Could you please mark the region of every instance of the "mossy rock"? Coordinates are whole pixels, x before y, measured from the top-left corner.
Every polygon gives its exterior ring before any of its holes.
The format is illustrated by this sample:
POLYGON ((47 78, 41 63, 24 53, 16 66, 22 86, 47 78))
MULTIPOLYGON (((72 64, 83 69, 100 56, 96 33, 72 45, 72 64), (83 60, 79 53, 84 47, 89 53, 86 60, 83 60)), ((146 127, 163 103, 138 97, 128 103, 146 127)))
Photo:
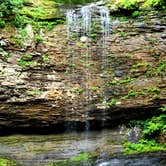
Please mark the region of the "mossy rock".
POLYGON ((13 161, 9 159, 4 157, 0 157, 0 166, 18 166, 18 164, 17 164, 13 161))
POLYGON ((27 0, 24 6, 20 11, 20 13, 36 20, 49 20, 59 18, 65 17, 64 16, 59 10, 57 6, 57 3, 51 0, 36 0, 38 1, 31 0, 27 0), (28 4, 30 5, 25 5, 28 4))

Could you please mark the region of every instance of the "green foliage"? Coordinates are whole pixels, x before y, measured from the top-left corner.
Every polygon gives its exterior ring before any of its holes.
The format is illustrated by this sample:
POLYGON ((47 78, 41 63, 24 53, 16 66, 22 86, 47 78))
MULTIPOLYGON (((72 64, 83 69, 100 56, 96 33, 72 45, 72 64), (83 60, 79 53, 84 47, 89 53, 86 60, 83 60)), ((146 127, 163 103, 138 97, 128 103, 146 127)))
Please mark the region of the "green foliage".
MULTIPOLYGON (((166 132, 166 114, 162 114, 159 116, 155 116, 151 118, 144 121, 142 120, 132 121, 129 123, 133 126, 135 126, 135 125, 140 127, 142 130, 144 139, 145 138, 149 138, 155 135, 156 137, 157 135, 157 134, 162 132, 166 132)), ((163 110, 166 109, 164 108, 166 107, 163 107, 159 109, 163 110)))
POLYGON ((21 60, 27 61, 31 61, 33 58, 33 56, 29 54, 24 54, 21 58, 21 60))
POLYGON ((107 107, 111 107, 116 105, 116 99, 114 98, 110 99, 112 100, 107 101, 103 101, 103 103, 101 103, 102 106, 107 107))
POLYGON ((130 98, 131 97, 137 97, 141 95, 145 95, 145 92, 142 90, 137 91, 135 90, 130 90, 127 95, 121 97, 121 99, 125 100, 126 99, 130 98))
POLYGON ((125 84, 131 82, 135 80, 135 78, 132 78, 128 77, 128 78, 121 80, 120 79, 120 84, 125 84))
POLYGON ((17 14, 14 20, 14 23, 15 27, 19 28, 23 28, 26 24, 26 17, 24 16, 20 16, 22 15, 17 14))
POLYGON ((160 95, 158 94, 154 94, 152 98, 155 100, 158 99, 160 99, 160 95))
POLYGON ((149 152, 158 151, 165 151, 166 149, 166 144, 160 144, 153 140, 153 141, 148 140, 144 139, 142 139, 137 143, 125 142, 124 144, 125 150, 124 148, 124 153, 128 154, 141 153, 149 152))
POLYGON ((71 161, 78 162, 82 161, 86 161, 90 158, 90 154, 88 153, 83 153, 79 154, 79 155, 72 158, 71 157, 71 161))
POLYGON ((133 72, 137 71, 138 68, 145 67, 147 66, 147 63, 140 62, 136 64, 135 64, 132 66, 130 71, 133 73, 133 72))
POLYGON ((135 11, 132 13, 132 17, 138 17, 140 13, 138 12, 140 11, 135 11))
POLYGON ((81 88, 73 88, 72 90, 71 88, 71 93, 77 94, 81 94, 83 91, 83 89, 81 88))
POLYGON ((92 2, 96 2, 98 0, 53 0, 57 3, 70 4, 83 4, 92 2))
POLYGON ((157 117, 153 117, 145 122, 143 129, 143 133, 145 137, 147 137, 155 134, 159 132, 165 132, 166 130, 166 114, 161 114, 161 115, 157 117))
POLYGON ((0 157, 0 166, 16 166, 18 165, 14 162, 6 158, 4 158, 0 157))
POLYGON ((3 52, 4 50, 4 49, 0 47, 0 52, 3 52))
POLYGON ((39 31, 41 28, 47 30, 47 31, 51 31, 54 27, 54 26, 59 24, 63 24, 66 22, 62 19, 57 19, 55 20, 50 22, 46 21, 33 21, 32 19, 31 23, 33 26, 33 28, 36 33, 39 32, 39 31))
POLYGON ((26 91, 27 95, 32 96, 40 95, 42 92, 39 90, 28 90, 26 91))
MULTIPOLYGON (((166 8, 166 1, 164 0, 118 0, 114 1, 112 0, 108 0, 107 5, 107 6, 111 6, 114 5, 114 11, 122 10, 131 11, 139 11, 146 9, 153 8, 157 8, 165 10, 166 8)), ((136 12, 132 13, 133 18, 134 17, 136 17, 140 14, 137 12, 136 12)))
POLYGON ((38 35, 35 35, 35 41, 38 43, 43 41, 44 40, 42 36, 38 35))
POLYGON ((21 48, 25 47, 24 46, 24 42, 26 41, 27 37, 27 31, 23 29, 19 29, 18 34, 14 36, 13 35, 10 37, 12 42, 14 43, 16 47, 21 48))
POLYGON ((161 62, 158 67, 157 70, 157 74, 160 76, 164 75, 163 74, 163 72, 166 68, 166 63, 165 62, 161 62))
POLYGON ((161 108, 160 109, 164 112, 165 111, 166 113, 166 106, 165 106, 161 108))
POLYGON ((116 105, 116 99, 112 98, 107 104, 108 106, 112 106, 116 105))
POLYGON ((41 62, 49 62, 50 58, 49 60, 48 54, 43 54, 40 59, 41 62))
POLYGON ((136 9, 138 7, 138 3, 137 0, 119 0, 118 2, 117 0, 117 5, 121 8, 123 8, 128 10, 132 9, 136 9))
POLYGON ((12 57, 12 54, 8 53, 4 54, 3 53, 3 57, 6 61, 7 60, 12 57))
POLYGON ((19 60, 18 63, 18 65, 23 67, 30 66, 34 65, 35 64, 34 61, 29 61, 19 60))
POLYGON ((11 15, 12 16, 17 16, 18 10, 20 8, 23 6, 23 1, 21 0, 0 0, 0 27, 4 27, 5 25, 5 21, 7 19, 12 19, 11 15), (5 20, 3 19, 5 18, 5 20))
POLYGON ((0 0, 0 9, 1 15, 2 17, 6 17, 12 14, 16 14, 18 10, 19 7, 20 9, 23 5, 23 1, 21 0, 0 0))
POLYGON ((0 21, 0 28, 6 27, 5 26, 5 21, 1 20, 0 21))
POLYGON ((142 7, 144 8, 153 7, 159 7, 163 9, 166 9, 166 4, 165 0, 147 0, 143 3, 142 7))
POLYGON ((30 66, 35 64, 35 62, 33 60, 33 56, 29 54, 26 54, 22 55, 22 56, 18 62, 18 66, 19 65, 23 67, 26 66, 30 66))
POLYGON ((152 77, 155 76, 155 70, 153 66, 152 65, 148 65, 148 71, 147 69, 146 74, 148 77, 152 77))
POLYGON ((125 84, 132 82, 136 80, 136 78, 127 77, 123 79, 118 81, 116 80, 112 80, 112 81, 107 83, 107 86, 112 86, 116 85, 125 84))
MULTIPOLYGON (((163 133, 166 132, 166 114, 162 114, 159 116, 155 116, 151 118, 144 121, 143 120, 139 120, 131 121, 130 125, 134 126, 138 126, 142 129, 143 137, 138 143, 134 143, 128 142, 128 141, 124 143, 125 150, 124 152, 128 154, 137 153, 149 152, 156 151, 166 150, 166 144, 161 144, 156 142, 156 138, 158 137, 159 133, 163 133)), ((166 110, 165 106, 161 108, 162 111, 166 110)))
POLYGON ((119 33, 121 37, 126 37, 127 35, 127 33, 123 31, 122 31, 119 33))
POLYGON ((90 85, 89 90, 94 91, 94 92, 98 90, 98 87, 96 86, 91 86, 90 85))
POLYGON ((160 90, 158 87, 151 87, 147 89, 149 90, 148 91, 153 93, 157 93, 161 91, 160 90))

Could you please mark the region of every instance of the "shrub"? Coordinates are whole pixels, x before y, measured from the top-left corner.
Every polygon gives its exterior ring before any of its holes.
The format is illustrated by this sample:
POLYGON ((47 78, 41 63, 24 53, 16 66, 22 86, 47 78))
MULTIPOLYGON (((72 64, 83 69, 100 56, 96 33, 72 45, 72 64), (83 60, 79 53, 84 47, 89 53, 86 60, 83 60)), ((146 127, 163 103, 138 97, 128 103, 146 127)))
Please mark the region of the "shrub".
POLYGON ((18 14, 18 16, 17 14, 14 20, 14 23, 15 27, 19 28, 23 28, 25 26, 26 22, 25 19, 26 21, 26 17, 24 16, 22 16, 18 14))
POLYGON ((0 26, 1 28, 5 26, 5 21, 1 20, 0 21, 0 26))
POLYGON ((18 9, 18 8, 22 7, 23 3, 23 1, 21 0, 0 0, 0 5, 1 17, 6 17, 12 14, 16 14, 16 13, 18 9))

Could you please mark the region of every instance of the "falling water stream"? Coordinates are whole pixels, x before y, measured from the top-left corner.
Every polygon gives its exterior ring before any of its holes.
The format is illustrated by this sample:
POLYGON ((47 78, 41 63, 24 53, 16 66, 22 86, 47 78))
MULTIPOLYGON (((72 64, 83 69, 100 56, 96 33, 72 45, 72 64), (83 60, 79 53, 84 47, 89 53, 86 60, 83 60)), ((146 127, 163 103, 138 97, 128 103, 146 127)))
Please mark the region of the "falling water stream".
MULTIPOLYGON (((88 111, 90 110, 89 106, 93 98, 90 89, 91 81, 95 76, 91 71, 94 69, 91 69, 93 62, 93 55, 95 54, 93 48, 94 44, 93 37, 98 37, 95 42, 95 45, 96 49, 101 50, 98 52, 98 56, 100 56, 99 61, 99 69, 98 69, 101 73, 103 81, 104 83, 106 78, 107 77, 105 72, 107 67, 108 62, 107 57, 108 53, 107 52, 108 43, 107 40, 109 35, 110 29, 110 24, 109 13, 106 7, 100 6, 95 5, 97 4, 90 4, 90 5, 79 8, 68 10, 66 15, 67 19, 68 33, 69 46, 68 46, 71 51, 71 49, 74 51, 68 53, 69 59, 69 63, 72 63, 74 65, 78 64, 78 60, 79 62, 81 57, 85 57, 83 62, 84 64, 84 70, 85 72, 83 77, 84 79, 82 85, 80 84, 81 88, 85 91, 83 99, 85 101, 81 101, 86 105, 85 115, 86 119, 85 130, 89 130, 90 126, 88 120, 89 114, 88 116, 88 111), (79 44, 85 45, 84 46, 84 51, 83 53, 79 53, 78 43, 79 44), (70 48, 74 46, 73 45, 73 43, 75 48, 70 48)), ((78 69, 74 66, 70 72, 71 74, 71 81, 74 85, 79 84, 78 69)), ((103 103, 107 103, 107 94, 106 96, 104 89, 103 91, 103 103)), ((76 102, 74 98, 73 99, 72 105, 73 104, 72 110, 78 111, 74 108, 76 108, 76 102)))

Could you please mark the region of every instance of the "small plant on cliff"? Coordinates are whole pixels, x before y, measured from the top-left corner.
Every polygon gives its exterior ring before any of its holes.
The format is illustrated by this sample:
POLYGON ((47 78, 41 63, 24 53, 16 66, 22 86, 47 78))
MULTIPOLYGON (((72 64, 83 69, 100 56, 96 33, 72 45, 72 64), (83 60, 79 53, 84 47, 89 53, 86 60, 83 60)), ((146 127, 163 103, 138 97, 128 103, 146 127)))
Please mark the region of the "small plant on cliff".
POLYGON ((160 109, 164 112, 166 112, 166 106, 162 107, 160 109))
POLYGON ((38 43, 43 41, 44 40, 42 36, 38 35, 35 36, 35 41, 38 43))
POLYGON ((90 85, 89 90, 94 91, 94 92, 98 90, 98 87, 96 86, 91 86, 90 85))
POLYGON ((0 0, 0 27, 3 27, 5 24, 6 19, 13 19, 13 16, 17 16, 18 9, 22 7, 23 5, 23 1, 21 0, 0 0))
POLYGON ((0 157, 0 166, 17 166, 17 164, 9 159, 0 157))
POLYGON ((141 140, 137 143, 133 143, 129 142, 128 141, 124 143, 125 150, 124 152, 129 154, 132 153, 137 153, 148 152, 157 151, 166 150, 166 144, 162 144, 158 142, 158 137, 161 133, 165 133, 166 131, 166 113, 165 115, 164 110, 166 110, 165 106, 161 108, 160 108, 163 112, 161 115, 152 117, 152 118, 145 120, 146 121, 141 120, 131 121, 130 124, 132 126, 139 126, 142 130, 143 135, 141 140))
POLYGON ((26 91, 27 95, 32 96, 34 96, 42 94, 43 93, 39 90, 28 90, 26 91))
POLYGON ((157 74, 160 76, 162 76, 164 71, 166 68, 166 63, 165 62, 161 62, 158 67, 157 70, 157 74))
POLYGON ((137 90, 139 91, 134 90, 130 90, 127 95, 121 97, 122 100, 125 100, 131 97, 133 97, 144 96, 145 94, 146 93, 142 90, 137 90))
POLYGON ((28 35, 26 30, 24 29, 19 29, 17 33, 17 35, 11 35, 11 37, 10 38, 12 43, 16 45, 15 46, 19 48, 23 48, 24 47, 24 43, 27 39, 28 35))
POLYGON ((166 149, 166 145, 164 145, 160 144, 153 140, 154 141, 150 141, 146 139, 142 139, 137 143, 125 142, 124 145, 125 148, 124 153, 128 154, 143 153, 147 152, 160 151, 165 151, 166 149))
POLYGON ((73 88, 72 90, 71 88, 71 93, 77 94, 81 94, 83 91, 83 89, 81 88, 73 88))
POLYGON ((72 158, 71 157, 71 161, 78 162, 83 161, 87 161, 90 157, 89 153, 83 153, 79 154, 79 155, 72 158))
POLYGON ((44 63, 45 62, 49 62, 50 58, 49 60, 49 57, 47 53, 45 54, 43 54, 40 59, 40 61, 44 63))

